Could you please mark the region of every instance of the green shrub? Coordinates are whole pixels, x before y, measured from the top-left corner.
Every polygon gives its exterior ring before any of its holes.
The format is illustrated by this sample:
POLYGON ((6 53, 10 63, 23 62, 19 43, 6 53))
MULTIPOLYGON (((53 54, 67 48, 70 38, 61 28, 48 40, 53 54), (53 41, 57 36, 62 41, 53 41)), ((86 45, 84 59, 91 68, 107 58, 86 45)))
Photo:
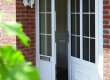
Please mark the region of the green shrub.
MULTIPOLYGON (((31 62, 26 62, 24 58, 23 53, 15 48, 14 46, 10 45, 4 45, 6 46, 1 46, 0 49, 0 80, 40 80, 38 72, 36 68, 37 67, 33 67, 31 62)), ((22 26, 22 24, 18 23, 8 23, 0 22, 0 27, 2 27, 7 34, 12 36, 15 35, 19 38, 22 43, 23 44, 28 47, 29 47, 28 40, 29 42, 29 39, 25 34, 23 31, 22 26)))

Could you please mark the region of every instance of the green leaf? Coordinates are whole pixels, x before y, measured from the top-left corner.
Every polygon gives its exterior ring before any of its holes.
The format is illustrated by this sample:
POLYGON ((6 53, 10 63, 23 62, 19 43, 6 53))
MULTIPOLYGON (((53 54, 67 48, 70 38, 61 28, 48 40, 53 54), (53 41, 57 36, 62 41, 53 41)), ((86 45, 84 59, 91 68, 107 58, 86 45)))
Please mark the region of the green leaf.
POLYGON ((28 42, 29 40, 29 39, 25 34, 23 31, 22 26, 22 24, 14 22, 6 23, 0 22, 0 25, 5 31, 8 35, 16 35, 25 46, 29 46, 28 42))
POLYGON ((12 46, 1 46, 0 49, 0 54, 4 61, 4 63, 10 65, 8 66, 16 65, 17 64, 25 61, 24 57, 21 51, 17 50, 12 46))
POLYGON ((12 46, 3 46, 1 47, 0 48, 0 78, 1 78, 0 80, 40 80, 40 78, 38 72, 36 68, 31 65, 33 64, 29 62, 27 63, 24 59, 23 54, 18 50, 14 49, 16 48, 12 46))
POLYGON ((32 66, 28 65, 28 63, 24 63, 24 64, 17 65, 17 66, 15 65, 15 67, 13 67, 13 70, 12 73, 14 73, 15 75, 16 80, 40 80, 40 78, 37 69, 35 67, 32 67, 32 66), (15 72, 17 72, 16 74, 15 72), (20 76, 20 77, 19 77, 20 76), (19 79, 20 78, 20 79, 19 79))

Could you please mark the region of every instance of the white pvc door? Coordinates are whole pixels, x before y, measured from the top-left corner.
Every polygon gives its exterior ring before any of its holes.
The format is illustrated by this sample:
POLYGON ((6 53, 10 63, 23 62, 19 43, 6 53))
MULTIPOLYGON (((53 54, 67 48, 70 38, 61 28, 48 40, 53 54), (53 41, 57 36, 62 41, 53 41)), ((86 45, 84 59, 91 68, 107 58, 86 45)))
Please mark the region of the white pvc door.
POLYGON ((55 68, 56 60, 55 62, 56 57, 55 59, 56 51, 55 36, 55 28, 56 30, 55 21, 55 6, 54 8, 55 3, 54 0, 38 0, 37 3, 38 4, 37 7, 38 11, 37 9, 39 17, 38 21, 39 21, 38 25, 39 27, 38 29, 40 30, 37 30, 39 35, 38 35, 39 37, 37 41, 38 41, 37 46, 38 44, 40 45, 36 47, 38 47, 38 51, 39 53, 37 55, 37 63, 38 65, 41 78, 41 80, 55 80, 55 68))
MULTIPOLYGON (((69 80, 101 80, 100 72, 98 66, 99 63, 100 65, 99 57, 101 52, 98 52, 99 48, 98 43, 99 39, 98 37, 100 32, 99 31, 100 26, 98 25, 99 23, 99 6, 99 1, 101 0, 68 0, 68 13, 69 35, 69 43, 68 47, 69 59, 69 80)), ((100 67, 102 66, 101 64, 100 67)))

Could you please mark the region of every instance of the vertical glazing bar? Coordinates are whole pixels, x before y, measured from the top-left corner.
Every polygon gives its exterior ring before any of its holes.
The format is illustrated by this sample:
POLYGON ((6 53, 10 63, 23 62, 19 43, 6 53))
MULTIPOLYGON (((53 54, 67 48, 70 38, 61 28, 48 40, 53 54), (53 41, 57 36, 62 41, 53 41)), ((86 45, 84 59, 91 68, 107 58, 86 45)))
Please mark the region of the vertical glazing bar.
MULTIPOLYGON (((76 29, 77 25, 77 15, 76 12, 77 11, 76 7, 77 9, 76 5, 77 7, 76 0, 75 1, 75 13, 74 11, 75 15, 75 35, 77 34, 77 27, 76 29)), ((76 35, 75 38, 75 57, 77 57, 77 40, 76 35)), ((73 15, 72 12, 71 10, 71 15, 73 15)), ((71 24, 72 24, 72 23, 71 22, 71 24)))
MULTIPOLYGON (((47 34, 47 12, 46 14, 47 10, 46 0, 45 1, 45 34, 47 34)), ((45 55, 48 55, 47 50, 47 35, 45 35, 45 55)))
MULTIPOLYGON (((75 57, 77 57, 77 39, 76 36, 74 36, 75 37, 75 57)), ((77 27, 77 16, 75 11, 75 35, 76 35, 76 32, 77 30, 76 30, 76 27, 77 27)), ((76 0, 75 1, 76 2, 76 0)), ((76 3, 75 4, 76 4, 76 3)), ((76 9, 75 9, 76 10, 76 9)), ((72 14, 71 14, 72 15, 72 14)), ((72 24, 72 23, 71 23, 72 24)), ((73 37, 73 36, 72 37, 73 37)))
POLYGON ((80 2, 80 59, 83 59, 83 20, 82 22, 83 18, 83 11, 82 13, 83 9, 83 5, 81 4, 83 4, 83 0, 78 1, 80 2))
POLYGON ((90 12, 91 14, 90 9, 90 0, 89 1, 89 13, 88 11, 89 15, 89 62, 90 60, 90 12))
POLYGON ((69 37, 68 50, 68 69, 69 67, 68 73, 68 77, 69 75, 68 80, 71 80, 72 76, 71 78, 71 0, 67 0, 68 2, 68 11, 67 9, 68 13, 68 25, 69 37))
POLYGON ((52 51, 52 56, 51 60, 52 64, 52 72, 53 72, 52 76, 53 80, 56 80, 56 76, 55 73, 56 73, 55 69, 56 65, 55 67, 56 61, 56 49, 55 36, 55 32, 56 28, 55 23, 56 25, 55 20, 55 0, 51 0, 51 10, 52 20, 52 24, 51 28, 52 26, 51 30, 52 36, 51 35, 52 41, 51 39, 52 51))

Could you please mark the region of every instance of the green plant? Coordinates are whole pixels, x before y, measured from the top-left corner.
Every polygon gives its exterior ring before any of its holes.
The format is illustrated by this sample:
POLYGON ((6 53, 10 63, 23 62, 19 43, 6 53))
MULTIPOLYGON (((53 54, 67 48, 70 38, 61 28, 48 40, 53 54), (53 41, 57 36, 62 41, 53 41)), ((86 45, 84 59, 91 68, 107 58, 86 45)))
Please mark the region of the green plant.
MULTIPOLYGON (((15 47, 11 45, 7 45, 5 46, 1 46, 0 49, 0 80, 40 80, 38 72, 36 68, 32 66, 32 63, 30 62, 26 62, 24 58, 23 53, 15 48, 15 47)), ((28 43, 29 39, 25 34, 23 31, 22 26, 22 24, 18 23, 8 23, 0 22, 0 27, 2 27, 7 34, 13 36, 11 35, 16 35, 20 40, 22 43, 23 44, 28 47, 29 45, 28 43)))

